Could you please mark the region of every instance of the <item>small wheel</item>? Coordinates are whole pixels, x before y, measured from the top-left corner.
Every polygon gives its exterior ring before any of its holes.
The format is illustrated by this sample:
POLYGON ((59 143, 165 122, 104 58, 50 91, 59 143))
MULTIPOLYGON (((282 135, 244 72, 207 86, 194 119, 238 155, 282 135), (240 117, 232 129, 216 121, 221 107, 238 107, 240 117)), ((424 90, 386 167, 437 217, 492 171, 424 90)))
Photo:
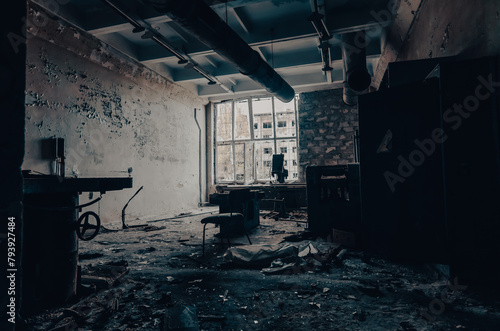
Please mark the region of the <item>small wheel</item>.
POLYGON ((100 229, 101 223, 100 218, 94 211, 89 211, 84 213, 79 217, 77 226, 76 231, 77 235, 81 240, 88 241, 93 239, 98 233, 100 229), (90 217, 96 218, 94 222, 89 221, 90 217), (91 230, 89 234, 87 230, 91 230))

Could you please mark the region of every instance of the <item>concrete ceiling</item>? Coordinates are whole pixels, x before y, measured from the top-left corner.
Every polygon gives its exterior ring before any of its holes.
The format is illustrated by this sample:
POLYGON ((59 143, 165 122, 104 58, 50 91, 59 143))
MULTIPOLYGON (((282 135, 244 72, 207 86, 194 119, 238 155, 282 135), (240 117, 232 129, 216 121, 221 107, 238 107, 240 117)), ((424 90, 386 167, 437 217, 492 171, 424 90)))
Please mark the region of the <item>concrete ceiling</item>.
MULTIPOLYGON (((343 84, 343 69, 340 39, 342 33, 371 29, 370 40, 367 49, 367 68, 373 76, 381 51, 381 46, 385 29, 391 22, 387 15, 383 21, 376 13, 387 12, 387 0, 317 0, 318 10, 325 16, 324 21, 333 38, 329 40, 333 70, 329 72, 322 71, 323 66, 318 35, 308 18, 315 9, 315 0, 227 0, 207 0, 213 9, 236 33, 265 59, 297 92, 339 87, 343 84)), ((217 84, 208 86, 208 80, 192 68, 185 68, 186 64, 178 64, 178 58, 151 38, 142 38, 145 32, 134 32, 134 26, 103 0, 63 0, 64 4, 58 7, 57 14, 162 75, 203 97, 214 101, 255 94, 262 94, 265 90, 249 78, 239 73, 237 69, 179 26, 167 16, 159 13, 150 5, 140 0, 108 0, 142 26, 161 35, 161 40, 174 48, 205 73, 214 78, 217 84)), ((44 6, 44 0, 35 0, 39 4, 44 6)))

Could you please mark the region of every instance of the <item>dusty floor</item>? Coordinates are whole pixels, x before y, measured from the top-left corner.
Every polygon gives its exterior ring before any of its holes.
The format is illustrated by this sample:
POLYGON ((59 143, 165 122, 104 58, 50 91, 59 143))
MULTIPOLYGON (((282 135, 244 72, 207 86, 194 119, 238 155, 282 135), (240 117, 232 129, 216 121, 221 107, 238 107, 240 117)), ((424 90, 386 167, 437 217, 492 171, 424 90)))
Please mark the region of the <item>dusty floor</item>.
MULTIPOLYGON (((329 270, 312 268, 297 268, 293 274, 266 275, 259 269, 238 268, 224 263, 222 257, 227 246, 214 245, 220 241, 212 236, 219 231, 210 224, 207 228, 207 252, 205 258, 201 257, 201 219, 216 208, 193 211, 206 214, 147 223, 148 227, 138 227, 117 231, 105 231, 89 242, 80 242, 80 263, 84 276, 100 265, 126 265, 128 272, 107 290, 98 285, 94 292, 65 307, 51 310, 28 319, 29 328, 35 330, 165 330, 165 315, 177 318, 172 307, 195 306, 200 330, 466 330, 500 330, 500 300, 497 292, 486 296, 450 283, 429 267, 397 264, 380 259, 372 259, 368 264, 362 261, 360 252, 349 250, 342 261, 333 264, 329 270)), ((291 221, 278 221, 264 217, 265 211, 261 216, 261 225, 250 234, 254 245, 281 243, 284 237, 304 231, 305 224, 291 221)), ((311 242, 323 254, 339 245, 321 239, 290 243, 302 247, 311 242)), ((232 239, 233 247, 247 244, 245 237, 232 239)), ((297 214, 295 220, 305 221, 305 216, 297 214)))

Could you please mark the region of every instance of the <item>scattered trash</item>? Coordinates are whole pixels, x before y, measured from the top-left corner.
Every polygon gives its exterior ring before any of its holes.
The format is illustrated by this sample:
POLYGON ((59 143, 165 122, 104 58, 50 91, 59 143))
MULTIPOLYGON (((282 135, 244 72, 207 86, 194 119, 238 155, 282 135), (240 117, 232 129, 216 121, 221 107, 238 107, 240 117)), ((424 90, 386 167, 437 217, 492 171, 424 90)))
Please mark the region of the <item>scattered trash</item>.
POLYGON ((204 280, 202 279, 195 279, 197 280, 189 281, 188 284, 190 284, 200 283, 204 280))
POLYGON ((81 277, 81 283, 88 285, 94 285, 100 289, 108 289, 116 284, 118 280, 122 278, 128 271, 126 260, 122 262, 112 262, 106 265, 101 265, 95 266, 89 265, 81 277))
POLYGON ((298 254, 299 257, 303 257, 313 255, 319 253, 319 250, 315 248, 312 244, 313 243, 309 243, 308 245, 301 250, 300 251, 298 254))
POLYGON ((225 291, 223 296, 219 296, 222 298, 222 304, 223 304, 228 300, 227 296, 228 298, 228 292, 230 291, 226 290, 225 291))
POLYGON ((346 255, 347 251, 339 246, 329 250, 327 253, 322 253, 311 243, 308 244, 299 249, 296 245, 287 244, 275 245, 248 245, 237 247, 232 247, 227 250, 224 256, 226 266, 230 265, 251 268, 264 268, 261 270, 265 275, 288 274, 311 273, 321 271, 329 271, 332 264, 340 265, 346 255))
POLYGON ((285 245, 248 245, 237 247, 232 247, 228 249, 224 255, 224 261, 244 267, 265 267, 270 266, 271 262, 279 258, 297 256, 298 252, 298 247, 287 244, 285 245))
POLYGON ((164 226, 159 226, 161 227, 151 225, 147 225, 143 227, 142 230, 146 232, 156 231, 161 230, 167 228, 164 226))
POLYGON ((180 306, 178 305, 167 309, 164 320, 164 330, 173 331, 199 331, 197 312, 195 306, 180 306))
POLYGON ((317 236, 314 233, 306 231, 296 234, 284 237, 283 239, 286 241, 293 242, 298 242, 311 239, 313 239, 317 236))
POLYGON ((330 291, 330 288, 323 288, 323 293, 326 293, 330 291))
POLYGON ((175 278, 171 276, 167 276, 166 279, 169 284, 173 283, 175 280, 175 278))
POLYGON ((269 268, 265 268, 261 270, 265 275, 290 274, 293 274, 302 273, 300 267, 300 261, 284 264, 283 261, 280 259, 277 260, 273 261, 270 267, 269 268))
POLYGON ((321 308, 321 304, 320 304, 313 302, 309 302, 309 305, 317 308, 321 308))

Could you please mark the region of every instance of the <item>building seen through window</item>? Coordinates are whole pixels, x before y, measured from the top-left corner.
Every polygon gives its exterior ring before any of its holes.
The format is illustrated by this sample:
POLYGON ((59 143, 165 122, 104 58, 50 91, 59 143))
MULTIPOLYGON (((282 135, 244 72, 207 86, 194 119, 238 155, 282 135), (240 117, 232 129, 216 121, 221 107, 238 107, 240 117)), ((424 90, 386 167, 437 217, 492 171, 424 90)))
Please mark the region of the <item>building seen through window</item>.
POLYGON ((289 173, 288 181, 296 181, 298 176, 297 149, 297 135, 298 129, 295 124, 297 124, 296 97, 290 103, 284 103, 273 97, 257 97, 220 103, 215 105, 215 114, 216 118, 215 125, 215 173, 216 183, 226 183, 249 184, 257 182, 268 182, 271 178, 272 154, 285 154, 285 166, 289 173))

